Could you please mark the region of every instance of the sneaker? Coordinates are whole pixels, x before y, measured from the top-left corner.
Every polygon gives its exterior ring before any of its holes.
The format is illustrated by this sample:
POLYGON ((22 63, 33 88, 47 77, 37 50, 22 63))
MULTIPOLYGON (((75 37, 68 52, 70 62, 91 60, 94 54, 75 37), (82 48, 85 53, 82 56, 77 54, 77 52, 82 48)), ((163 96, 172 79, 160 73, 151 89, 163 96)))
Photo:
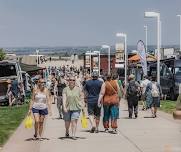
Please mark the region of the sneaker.
POLYGON ((117 130, 115 129, 113 129, 112 132, 113 134, 117 134, 117 130))
POLYGON ((99 133, 99 130, 97 129, 96 128, 95 133, 99 133))
POLYGON ((95 127, 92 127, 91 131, 90 129, 90 133, 94 133, 95 131, 95 127))
POLYGON ((106 128, 105 131, 107 133, 110 131, 108 130, 110 129, 106 128))
POLYGON ((66 132, 65 137, 69 137, 69 133, 67 133, 66 132))

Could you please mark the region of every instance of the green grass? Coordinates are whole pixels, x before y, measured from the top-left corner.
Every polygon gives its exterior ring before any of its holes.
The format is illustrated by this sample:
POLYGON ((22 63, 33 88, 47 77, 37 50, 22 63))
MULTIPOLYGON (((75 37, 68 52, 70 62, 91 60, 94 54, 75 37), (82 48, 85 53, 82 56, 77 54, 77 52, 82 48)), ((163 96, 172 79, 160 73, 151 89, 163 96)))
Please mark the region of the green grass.
POLYGON ((28 104, 23 104, 25 105, 21 105, 17 107, 16 106, 12 107, 0 107, 0 146, 2 146, 7 140, 10 136, 20 124, 24 118, 28 110, 28 104))
POLYGON ((161 104, 160 110, 161 110, 167 113, 171 113, 169 114, 173 113, 174 109, 175 110, 176 105, 176 101, 164 100, 163 101, 162 99, 161 104))

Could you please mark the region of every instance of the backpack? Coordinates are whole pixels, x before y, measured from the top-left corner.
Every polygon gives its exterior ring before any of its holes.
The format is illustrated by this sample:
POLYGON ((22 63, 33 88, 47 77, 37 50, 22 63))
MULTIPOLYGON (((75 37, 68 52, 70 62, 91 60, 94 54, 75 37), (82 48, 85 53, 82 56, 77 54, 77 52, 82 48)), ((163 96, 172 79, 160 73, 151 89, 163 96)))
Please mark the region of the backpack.
POLYGON ((128 90, 127 91, 129 96, 136 96, 138 93, 138 88, 135 81, 131 81, 128 86, 128 90))
POLYGON ((152 97, 159 97, 159 91, 158 87, 156 83, 152 83, 152 87, 151 92, 152 97))

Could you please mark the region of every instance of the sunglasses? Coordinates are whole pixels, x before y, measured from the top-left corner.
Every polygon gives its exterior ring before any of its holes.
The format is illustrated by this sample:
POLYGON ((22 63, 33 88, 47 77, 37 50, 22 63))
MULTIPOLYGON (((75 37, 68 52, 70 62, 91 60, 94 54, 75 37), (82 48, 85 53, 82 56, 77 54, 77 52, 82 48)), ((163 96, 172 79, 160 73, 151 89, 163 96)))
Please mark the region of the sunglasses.
POLYGON ((74 79, 70 79, 69 81, 76 81, 74 79))

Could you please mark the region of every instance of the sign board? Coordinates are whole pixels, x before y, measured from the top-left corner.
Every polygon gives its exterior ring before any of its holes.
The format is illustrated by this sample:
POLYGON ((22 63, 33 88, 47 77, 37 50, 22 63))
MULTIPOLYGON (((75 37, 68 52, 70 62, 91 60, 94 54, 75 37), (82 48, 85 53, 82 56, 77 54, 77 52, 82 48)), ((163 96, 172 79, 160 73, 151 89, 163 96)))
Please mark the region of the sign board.
POLYGON ((124 68, 124 63, 120 64, 122 63, 118 64, 115 64, 115 68, 124 68))
POLYGON ((173 55, 174 53, 174 48, 165 48, 164 51, 164 56, 173 55))
POLYGON ((85 66, 86 68, 90 68, 90 57, 91 56, 87 55, 85 57, 85 66))
POLYGON ((94 56, 93 59, 93 69, 98 69, 99 67, 99 60, 98 56, 94 56))
POLYGON ((117 43, 115 46, 116 52, 115 57, 116 55, 116 62, 124 62, 124 43, 117 43))

